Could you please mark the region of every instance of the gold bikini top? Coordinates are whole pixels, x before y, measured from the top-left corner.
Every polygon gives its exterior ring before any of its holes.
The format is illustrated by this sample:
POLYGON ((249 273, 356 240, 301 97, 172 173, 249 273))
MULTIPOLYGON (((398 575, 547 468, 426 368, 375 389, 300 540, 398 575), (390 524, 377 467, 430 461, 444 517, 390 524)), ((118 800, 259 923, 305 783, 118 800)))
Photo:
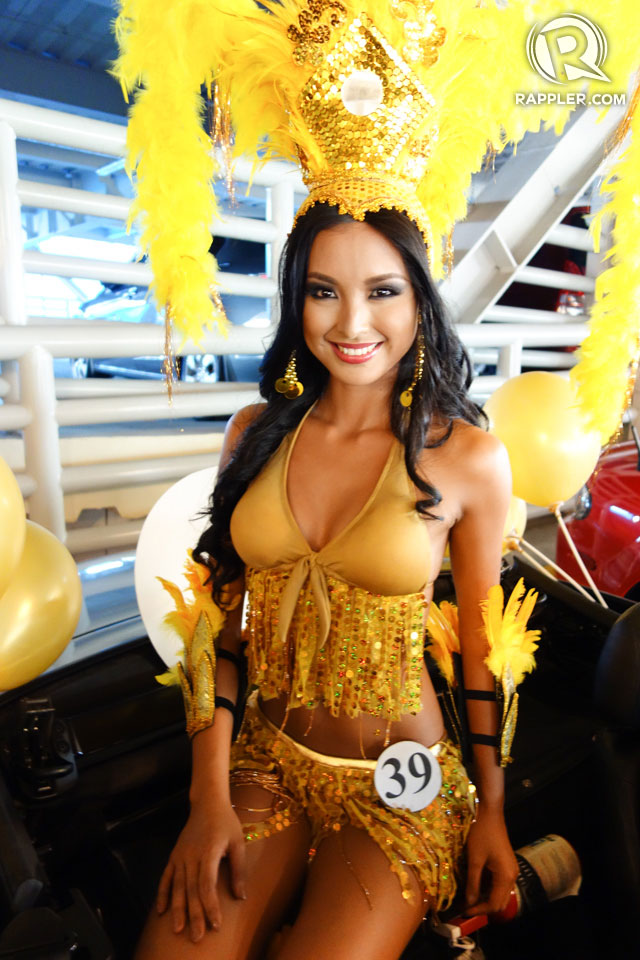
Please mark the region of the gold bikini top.
POLYGON ((415 510, 416 497, 404 464, 404 448, 395 438, 375 488, 358 514, 320 550, 311 550, 295 519, 287 495, 288 470, 292 451, 309 411, 293 433, 289 434, 235 506, 230 525, 232 543, 246 566, 248 601, 245 636, 248 643, 249 681, 258 685, 264 700, 287 693, 289 705, 312 708, 321 703, 335 715, 369 713, 392 720, 420 710, 420 681, 423 653, 425 590, 429 580, 431 553, 427 524, 415 510))

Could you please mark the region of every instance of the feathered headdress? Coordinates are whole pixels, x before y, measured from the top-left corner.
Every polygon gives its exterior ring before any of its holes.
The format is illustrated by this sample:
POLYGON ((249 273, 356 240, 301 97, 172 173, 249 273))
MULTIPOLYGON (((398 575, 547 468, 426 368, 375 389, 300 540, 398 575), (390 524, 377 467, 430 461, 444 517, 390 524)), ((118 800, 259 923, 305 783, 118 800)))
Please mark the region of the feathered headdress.
MULTIPOLYGON (((253 157, 257 164, 274 157, 301 164, 310 193, 302 208, 326 200, 362 219, 366 211, 386 207, 404 210, 416 221, 427 241, 434 275, 442 274, 444 245, 456 221, 465 216, 471 174, 480 168, 488 146, 498 153, 509 139, 516 141, 550 115, 549 107, 516 108, 512 90, 531 88, 532 76, 525 57, 524 3, 520 0, 503 9, 471 0, 281 0, 265 0, 259 6, 251 0, 122 0, 116 30, 121 53, 113 69, 127 96, 137 89, 128 132, 128 167, 135 174, 137 195, 132 214, 142 219, 142 247, 150 254, 157 302, 170 305, 176 325, 193 337, 215 319, 210 296, 215 286, 215 264, 208 251, 216 207, 212 181, 217 171, 212 141, 203 130, 203 91, 217 85, 217 107, 232 114, 235 154, 253 157)), ((554 121, 560 129, 571 109, 555 107, 554 121)))
MULTIPOLYGON (((128 132, 128 169, 135 175, 137 196, 131 214, 142 222, 142 249, 150 256, 156 300, 183 334, 196 338, 215 321, 224 330, 223 312, 217 293, 215 261, 209 252, 217 209, 212 179, 221 172, 215 159, 214 138, 221 131, 229 154, 232 127, 235 154, 252 156, 257 165, 273 157, 300 163, 310 192, 300 212, 317 202, 329 202, 358 218, 383 207, 404 210, 422 230, 436 279, 450 260, 452 226, 466 215, 469 181, 487 153, 495 154, 547 121, 560 133, 575 105, 517 105, 515 93, 547 91, 552 86, 531 69, 526 56, 529 28, 571 11, 600 23, 608 39, 607 78, 587 78, 582 89, 588 94, 624 90, 640 59, 640 6, 636 0, 618 0, 613 16, 611 0, 512 0, 499 6, 493 0, 263 0, 121 0, 115 30, 122 51, 113 69, 126 95, 136 91, 128 132), (216 106, 217 121, 207 135, 203 127, 204 94, 216 106)), ((637 135, 624 161, 614 170, 609 209, 618 219, 613 265, 600 282, 591 333, 574 374, 588 419, 607 437, 618 420, 627 391, 628 369, 637 352, 639 288, 637 264, 640 176, 637 135)), ((624 130, 640 124, 631 117, 624 130)))

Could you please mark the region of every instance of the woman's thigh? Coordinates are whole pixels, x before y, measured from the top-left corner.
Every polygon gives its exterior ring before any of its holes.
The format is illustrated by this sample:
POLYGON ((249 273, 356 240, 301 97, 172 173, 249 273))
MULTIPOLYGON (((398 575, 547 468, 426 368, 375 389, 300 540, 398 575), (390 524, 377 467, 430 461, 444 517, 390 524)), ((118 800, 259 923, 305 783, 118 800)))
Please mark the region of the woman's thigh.
MULTIPOLYGON (((222 917, 220 930, 216 931, 208 927, 202 940, 194 944, 189 938, 188 927, 179 934, 173 932, 170 911, 160 915, 152 910, 135 955, 135 960, 263 960, 268 941, 284 920, 304 881, 311 833, 306 821, 298 821, 279 833, 246 843, 247 900, 236 899, 231 892, 226 859, 221 866, 218 888, 222 917)), ((240 800, 238 807, 264 811, 262 819, 266 819, 274 796, 258 787, 241 787, 233 801, 240 800)), ((261 819, 255 812, 243 814, 238 810, 242 822, 255 822, 261 819)))
POLYGON ((425 910, 421 886, 411 870, 413 895, 410 901, 404 897, 398 878, 391 870, 388 859, 375 842, 364 831, 351 827, 346 827, 321 842, 309 871, 302 904, 296 921, 277 954, 277 960, 371 960, 397 960, 422 920, 425 910))

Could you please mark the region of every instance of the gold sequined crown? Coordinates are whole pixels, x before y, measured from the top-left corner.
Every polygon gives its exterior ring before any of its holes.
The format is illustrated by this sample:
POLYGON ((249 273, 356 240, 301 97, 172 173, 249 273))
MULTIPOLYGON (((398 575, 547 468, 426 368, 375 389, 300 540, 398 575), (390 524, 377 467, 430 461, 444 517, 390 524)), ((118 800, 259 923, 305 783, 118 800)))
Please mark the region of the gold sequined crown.
POLYGON ((301 143, 297 148, 309 194, 299 211, 299 216, 317 202, 337 204, 342 211, 361 221, 367 212, 389 207, 402 209, 418 224, 430 248, 432 241, 428 218, 417 197, 417 189, 428 168, 431 142, 438 134, 432 118, 435 99, 411 68, 411 61, 434 65, 447 32, 436 24, 431 3, 423 5, 430 11, 421 24, 409 18, 414 4, 395 2, 390 6, 406 30, 402 57, 364 13, 348 22, 344 5, 328 0, 320 0, 310 5, 310 15, 318 19, 328 15, 337 39, 331 45, 331 29, 322 30, 300 14, 300 28, 291 25, 287 34, 298 41, 293 54, 298 63, 311 63, 315 68, 302 89, 297 105, 308 130, 321 151, 321 160, 306 153, 301 143), (325 43, 326 52, 319 49, 325 43))

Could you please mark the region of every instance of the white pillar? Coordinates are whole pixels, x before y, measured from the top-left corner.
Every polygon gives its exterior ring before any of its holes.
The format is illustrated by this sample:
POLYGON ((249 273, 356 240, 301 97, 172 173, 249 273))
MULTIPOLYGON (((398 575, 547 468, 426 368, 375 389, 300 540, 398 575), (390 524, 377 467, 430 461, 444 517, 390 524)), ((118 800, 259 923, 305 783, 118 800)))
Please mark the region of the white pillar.
POLYGON ((502 347, 499 352, 499 356, 497 368, 497 374, 508 379, 516 376, 521 373, 522 356, 522 342, 518 341, 502 347))
POLYGON ((66 536, 64 501, 61 482, 62 476, 56 407, 55 382, 52 355, 41 346, 34 346, 19 360, 22 402, 32 415, 31 423, 23 429, 26 473, 35 478, 37 486, 29 501, 29 518, 46 527, 64 543, 66 536))
POLYGON ((18 170, 14 130, 4 121, 0 120, 0 319, 7 324, 25 324, 27 320, 26 311, 22 259, 22 236, 20 212, 20 204, 17 187, 18 181, 18 170))
MULTIPOLYGON (((294 184, 284 180, 267 189, 267 219, 271 221, 276 229, 276 237, 267 249, 267 271, 277 285, 281 255, 289 233, 292 229, 294 217, 294 184)), ((275 298, 272 304, 271 318, 272 322, 276 322, 278 317, 278 306, 275 298)))

